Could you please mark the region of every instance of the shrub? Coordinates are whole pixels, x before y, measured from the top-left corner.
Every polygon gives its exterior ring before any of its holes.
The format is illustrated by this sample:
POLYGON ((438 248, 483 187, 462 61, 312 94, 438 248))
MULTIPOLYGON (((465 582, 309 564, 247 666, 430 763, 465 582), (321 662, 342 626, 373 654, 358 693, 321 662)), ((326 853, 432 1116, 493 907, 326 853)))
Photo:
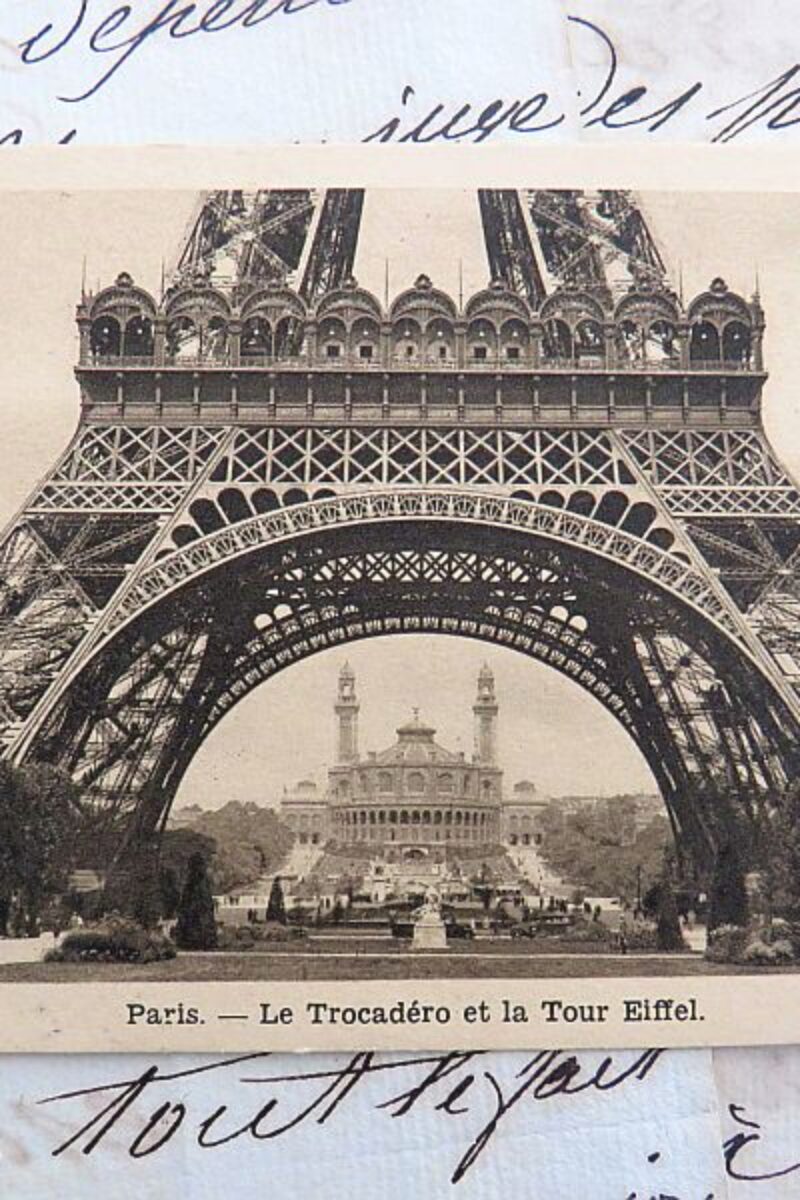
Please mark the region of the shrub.
POLYGON ((248 949, 252 947, 254 941, 249 926, 235 926, 220 924, 217 929, 217 949, 225 951, 248 949), (241 931, 248 930, 249 941, 246 943, 241 931))
POLYGON ((742 958, 743 963, 753 963, 759 965, 775 965, 792 961, 794 957, 791 944, 783 938, 773 942, 766 941, 762 936, 756 936, 745 948, 742 958))
POLYGON ((186 879, 181 896, 175 928, 175 939, 178 946, 183 949, 204 950, 215 949, 217 942, 217 934, 214 907, 208 878, 206 862, 200 853, 194 853, 189 860, 186 879))
POLYGON ((146 963, 174 958, 176 953, 173 943, 163 934, 154 930, 149 930, 131 919, 118 916, 110 916, 95 926, 73 931, 65 935, 59 945, 46 953, 44 962, 117 962, 146 963))
POLYGON ((653 925, 637 924, 629 927, 626 931, 625 937, 628 951, 656 951, 660 949, 658 934, 656 929, 653 925))
POLYGON ((711 962, 759 965, 777 965, 794 961, 797 954, 791 935, 791 927, 784 920, 776 920, 771 925, 766 924, 756 930, 730 925, 721 926, 710 933, 706 957, 711 962))
POLYGON ((610 929, 599 921, 579 920, 570 928, 559 935, 565 942, 584 943, 597 942, 610 944, 614 939, 614 935, 610 929))
POLYGON ((712 929, 709 934, 705 956, 708 961, 719 963, 736 963, 741 961, 748 939, 748 932, 746 928, 738 925, 727 923, 712 929))
POLYGON ((219 925, 217 933, 217 948, 226 951, 248 951, 263 943, 283 943, 304 939, 307 935, 305 929, 270 922, 265 924, 219 925))
POLYGON ((297 926, 288 926, 275 922, 268 922, 258 928, 257 940, 268 942, 286 942, 306 938, 306 932, 304 928, 297 926))

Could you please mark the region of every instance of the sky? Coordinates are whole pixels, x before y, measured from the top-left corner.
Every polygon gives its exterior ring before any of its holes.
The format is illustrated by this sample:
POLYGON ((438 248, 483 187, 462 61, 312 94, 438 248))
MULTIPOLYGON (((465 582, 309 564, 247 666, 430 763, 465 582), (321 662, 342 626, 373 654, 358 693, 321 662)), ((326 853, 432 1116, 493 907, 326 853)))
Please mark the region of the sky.
MULTIPOLYGON (((389 746, 396 726, 417 706, 447 747, 471 752, 471 710, 477 672, 484 659, 495 669, 500 706, 500 750, 508 782, 530 777, 544 794, 602 794, 655 789, 649 770, 633 744, 608 714, 574 683, 514 652, 447 637, 380 638, 319 654, 262 685, 221 722, 196 757, 182 785, 177 802, 215 807, 232 799, 275 803, 284 786, 306 775, 322 779, 333 748, 333 704, 337 672, 347 657, 356 671, 361 705, 361 750, 389 746)), ((4 359, 0 383, 0 520, 7 522, 71 437, 79 414, 78 390, 72 372, 78 343, 73 319, 85 262, 89 285, 109 283, 124 269, 145 287, 158 290, 162 260, 171 262, 197 201, 194 193, 158 192, 3 193, 0 197, 0 260, 3 264, 0 328, 4 359)), ((775 449, 796 476, 800 476, 800 402, 798 395, 797 311, 800 306, 800 196, 748 193, 646 193, 641 200, 674 281, 680 275, 688 298, 720 274, 734 290, 750 295, 757 275, 767 320, 765 355, 770 375, 765 394, 765 422, 775 449)), ((466 295, 487 282, 487 269, 478 237, 477 201, 470 192, 369 192, 366 201, 356 271, 361 283, 383 296, 385 260, 390 259, 390 291, 393 296, 424 272, 453 294, 462 272, 466 295)))

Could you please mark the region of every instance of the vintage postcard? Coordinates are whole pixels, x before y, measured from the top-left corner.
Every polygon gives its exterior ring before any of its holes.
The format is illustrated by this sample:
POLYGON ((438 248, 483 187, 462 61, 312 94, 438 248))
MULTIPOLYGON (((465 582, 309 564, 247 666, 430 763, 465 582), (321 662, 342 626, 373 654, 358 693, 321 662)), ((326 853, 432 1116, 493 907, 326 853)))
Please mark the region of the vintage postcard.
POLYGON ((4 521, 0 583, 0 1049, 55 1050, 698 1044, 787 1040, 800 1033, 800 788, 800 503, 795 381, 800 192, 759 189, 761 158, 739 158, 739 186, 673 158, 669 185, 644 162, 588 154, 580 182, 562 154, 471 159, 467 177, 454 157, 407 160, 368 148, 239 156, 240 171, 192 186, 210 155, 144 154, 139 181, 122 186, 102 157, 84 155, 84 185, 24 188, 25 158, 8 171, 0 196, 6 362, 0 403, 4 521))

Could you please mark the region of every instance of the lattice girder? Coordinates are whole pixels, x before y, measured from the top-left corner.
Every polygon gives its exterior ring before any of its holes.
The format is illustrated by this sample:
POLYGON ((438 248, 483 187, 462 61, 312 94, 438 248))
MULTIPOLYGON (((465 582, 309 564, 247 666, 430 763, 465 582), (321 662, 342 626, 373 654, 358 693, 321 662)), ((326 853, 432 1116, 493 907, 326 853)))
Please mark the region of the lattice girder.
MULTIPOLYGON (((710 622, 699 623, 684 605, 644 578, 635 579, 621 566, 611 569, 593 555, 516 530, 513 534, 486 531, 477 543, 467 523, 400 524, 348 525, 268 544, 246 558, 225 561, 174 590, 107 639, 54 708, 31 749, 35 756, 56 756, 112 805, 146 837, 154 831, 198 746, 229 709, 266 678, 310 654, 358 638, 401 632, 452 633, 512 647, 554 667, 587 689, 622 723, 654 768, 680 825, 692 820, 680 812, 681 796, 693 781, 751 779, 741 760, 743 733, 712 752, 708 728, 709 694, 732 730, 742 725, 730 697, 740 697, 749 712, 780 710, 778 700, 764 702, 768 687, 729 639, 710 622), (633 683, 629 657, 635 650, 634 631, 650 643, 665 636, 683 639, 700 667, 668 695, 646 671, 633 683)), ((771 725, 756 732, 765 756, 787 774, 790 750, 771 725)))

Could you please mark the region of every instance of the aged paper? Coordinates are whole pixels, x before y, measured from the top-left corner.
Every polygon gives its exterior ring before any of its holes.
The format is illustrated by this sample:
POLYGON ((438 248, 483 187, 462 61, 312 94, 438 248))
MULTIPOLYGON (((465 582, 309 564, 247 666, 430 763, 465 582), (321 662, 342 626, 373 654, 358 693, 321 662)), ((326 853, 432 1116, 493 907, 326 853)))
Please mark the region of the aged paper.
POLYGON ((255 153, 15 154, 4 173, 9 342, 16 357, 2 405, 9 420, 3 696, 10 773, 3 786, 7 829, 2 1046, 16 1050, 499 1047, 787 1042, 796 1036, 791 830, 795 694, 792 584, 798 492, 781 458, 791 459, 792 306, 798 201, 775 158, 754 153, 701 163, 697 156, 532 155, 406 156, 370 149, 255 153), (161 873, 168 845, 184 845, 198 815, 225 809, 276 820, 251 874, 226 885, 216 842, 175 859, 172 911, 161 873), (376 681, 365 717, 380 736, 400 688, 396 742, 374 752, 360 740, 356 664, 376 681), (645 781, 627 829, 613 823, 625 779, 645 781), (53 418, 79 427, 66 451, 41 452, 53 418), (319 771, 320 786, 279 787, 281 763, 319 771), (459 640, 485 643, 457 689, 459 640), (237 708, 263 684, 264 709, 252 710, 236 741, 237 708), (508 771, 550 772, 550 797, 508 771), (595 788, 590 808, 563 795, 588 777, 595 788), (163 267, 160 251, 189 214, 184 237, 163 267), (50 359, 35 354, 43 323, 54 330, 50 359), (640 826, 662 849, 641 863, 640 826), (622 879, 601 855, 610 838, 622 879), (577 859, 587 836, 596 840, 587 864, 577 859), (69 331, 77 293, 78 342, 69 331), (663 803, 672 824, 652 825, 663 803))
POLYGON ((4 144, 231 144, 382 140, 415 144, 502 141, 519 144, 586 141, 726 143, 740 141, 791 144, 797 121, 797 72, 792 0, 769 0, 768 15, 745 0, 680 1, 669 5, 643 0, 630 9, 611 0, 505 0, 492 6, 472 0, 408 0, 400 20, 393 0, 199 0, 187 3, 141 1, 126 11, 110 0, 40 0, 6 5, 0 50, 0 141, 4 144))
MULTIPOLYGON (((162 1059, 159 1070, 170 1077, 146 1083, 135 1097, 129 1084, 146 1076, 153 1063, 139 1055, 32 1059, 17 1071, 13 1057, 0 1085, 0 1176, 19 1198, 82 1195, 97 1186, 112 1200, 123 1200, 135 1190, 159 1200, 173 1192, 176 1178, 189 1194, 204 1197, 239 1190, 231 1176, 246 1178, 249 1195, 267 1187, 300 1196, 371 1196, 377 1173, 388 1195, 442 1196, 535 1195, 543 1200, 590 1195, 596 1200, 638 1200, 653 1196, 725 1199, 728 1195, 709 1051, 643 1056, 630 1051, 611 1055, 520 1054, 419 1056, 377 1055, 260 1056, 243 1061, 175 1056, 162 1059)), ((755 1188, 730 1195, 773 1195, 755 1188)))

